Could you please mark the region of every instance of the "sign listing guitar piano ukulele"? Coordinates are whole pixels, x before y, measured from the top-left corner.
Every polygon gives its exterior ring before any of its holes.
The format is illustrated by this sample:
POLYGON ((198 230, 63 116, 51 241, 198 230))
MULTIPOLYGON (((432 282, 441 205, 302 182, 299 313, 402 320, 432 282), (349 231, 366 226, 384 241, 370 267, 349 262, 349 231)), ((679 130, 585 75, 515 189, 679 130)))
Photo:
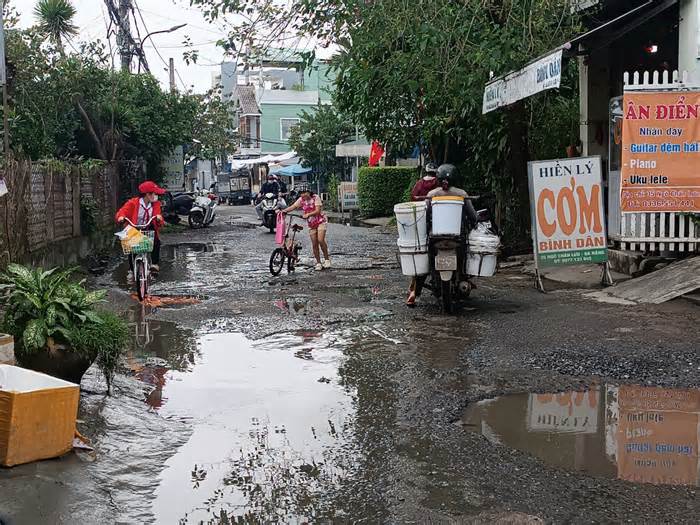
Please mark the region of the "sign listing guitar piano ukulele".
POLYGON ((700 212, 700 92, 636 92, 628 91, 624 93, 623 107, 624 115, 622 135, 623 143, 621 177, 621 212, 700 212))
POLYGON ((538 268, 552 266, 606 263, 608 259, 606 233, 604 227, 604 214, 601 177, 601 157, 586 157, 543 161, 533 161, 528 164, 534 251, 538 268))

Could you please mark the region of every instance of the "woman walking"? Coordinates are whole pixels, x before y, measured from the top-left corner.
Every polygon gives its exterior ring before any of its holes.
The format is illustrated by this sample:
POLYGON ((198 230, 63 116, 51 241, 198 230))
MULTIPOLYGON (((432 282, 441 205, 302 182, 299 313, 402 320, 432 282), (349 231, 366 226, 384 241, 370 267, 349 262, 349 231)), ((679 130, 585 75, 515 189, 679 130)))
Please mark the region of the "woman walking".
POLYGON ((327 227, 328 221, 326 216, 322 211, 322 202, 319 196, 314 193, 307 184, 301 184, 297 190, 300 196, 295 203, 281 211, 285 214, 297 209, 301 208, 303 213, 303 218, 307 220, 312 246, 313 253, 317 263, 314 270, 318 271, 330 268, 331 264, 326 237, 327 227), (321 260, 321 251, 325 257, 323 263, 321 260))

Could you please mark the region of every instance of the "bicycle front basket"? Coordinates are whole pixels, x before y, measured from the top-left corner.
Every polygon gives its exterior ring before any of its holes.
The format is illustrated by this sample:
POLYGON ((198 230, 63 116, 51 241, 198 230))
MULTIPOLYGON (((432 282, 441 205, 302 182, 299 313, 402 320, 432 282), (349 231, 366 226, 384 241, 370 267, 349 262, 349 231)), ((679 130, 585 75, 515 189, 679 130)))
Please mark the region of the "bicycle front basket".
POLYGON ((149 253, 153 250, 154 245, 155 231, 142 231, 143 234, 134 239, 129 239, 121 241, 122 250, 125 255, 149 253))

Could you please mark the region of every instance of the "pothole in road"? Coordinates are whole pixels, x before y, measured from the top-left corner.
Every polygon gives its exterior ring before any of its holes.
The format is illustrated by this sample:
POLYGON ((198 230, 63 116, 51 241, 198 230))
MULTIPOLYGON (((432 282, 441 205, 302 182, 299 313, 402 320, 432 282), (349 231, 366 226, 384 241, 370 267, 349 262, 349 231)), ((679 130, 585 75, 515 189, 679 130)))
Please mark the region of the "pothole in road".
POLYGON ((598 477, 615 478, 637 483, 680 485, 700 485, 698 452, 700 413, 700 389, 669 389, 653 387, 604 385, 582 392, 571 391, 552 394, 517 394, 485 400, 469 406, 460 421, 466 430, 481 434, 489 440, 533 455, 549 465, 598 477))

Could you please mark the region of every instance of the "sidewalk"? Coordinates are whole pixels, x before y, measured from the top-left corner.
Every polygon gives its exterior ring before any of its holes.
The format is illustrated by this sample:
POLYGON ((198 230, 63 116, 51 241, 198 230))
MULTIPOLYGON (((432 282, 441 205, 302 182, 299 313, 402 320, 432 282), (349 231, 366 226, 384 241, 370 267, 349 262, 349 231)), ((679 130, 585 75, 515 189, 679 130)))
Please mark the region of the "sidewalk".
MULTIPOLYGON (((601 282, 603 266, 595 264, 587 265, 565 266, 542 269, 540 273, 544 280, 545 289, 548 281, 557 285, 580 289, 600 289, 604 288, 601 282)), ((523 261, 522 272, 529 275, 536 276, 536 271, 534 263, 530 255, 529 260, 523 261)), ((618 283, 630 280, 630 276, 611 271, 614 283, 618 283)), ((506 262, 503 266, 507 267, 510 263, 506 262)))

